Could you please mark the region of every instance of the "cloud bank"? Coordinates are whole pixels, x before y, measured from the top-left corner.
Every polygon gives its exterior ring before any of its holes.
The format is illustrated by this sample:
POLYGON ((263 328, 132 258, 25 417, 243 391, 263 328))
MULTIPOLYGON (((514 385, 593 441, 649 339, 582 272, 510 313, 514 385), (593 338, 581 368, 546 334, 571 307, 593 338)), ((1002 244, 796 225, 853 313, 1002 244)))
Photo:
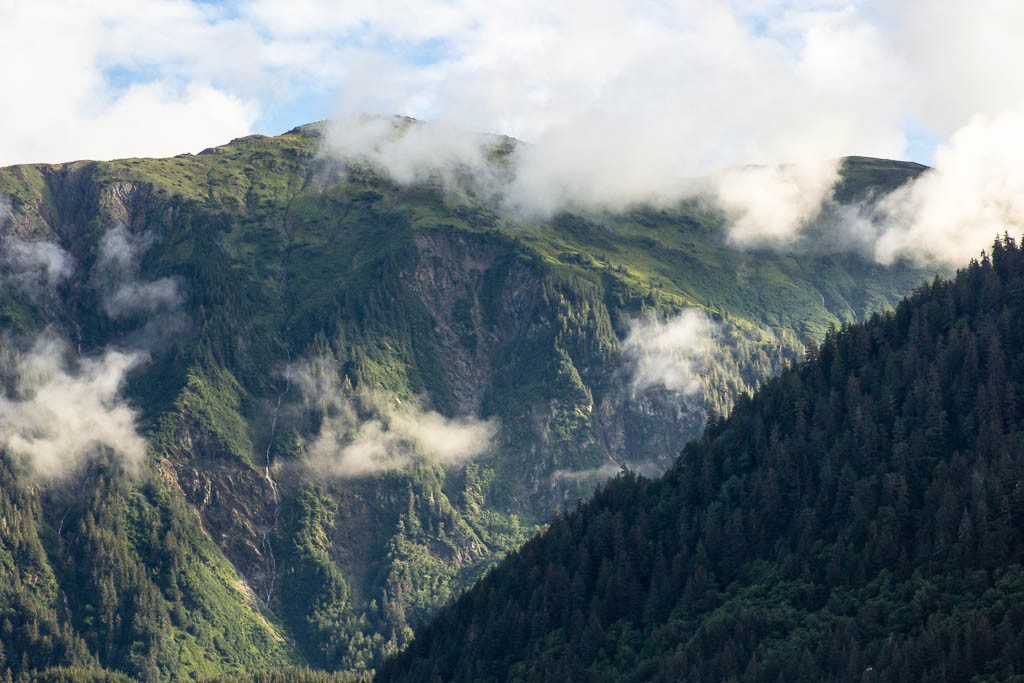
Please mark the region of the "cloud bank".
MULTIPOLYGON (((693 0, 659 6, 604 0, 587 9, 528 2, 484 8, 459 1, 447 7, 448 22, 425 24, 423 36, 434 30, 455 48, 428 69, 407 65, 407 79, 425 81, 433 75, 430 87, 410 90, 406 81, 375 80, 348 89, 341 111, 406 112, 444 124, 432 133, 427 126, 417 129, 417 138, 434 134, 452 153, 415 159, 419 172, 410 178, 410 160, 395 143, 374 160, 401 183, 421 179, 423 162, 471 169, 477 178, 492 179, 472 138, 452 141, 451 129, 501 131, 525 141, 513 153, 501 192, 505 205, 543 216, 567 209, 620 211, 641 204, 665 207, 697 194, 714 198, 733 220, 727 237, 738 246, 781 245, 814 218, 836 180, 836 159, 851 152, 896 157, 907 147, 901 124, 907 102, 898 86, 901 70, 890 63, 882 31, 860 12, 839 3, 795 4, 776 14, 763 12, 758 4, 693 0)), ((392 26, 384 16, 369 18, 371 28, 386 31, 392 26)), ((349 116, 337 128, 351 130, 349 116)))
MULTIPOLYGON (((622 210, 641 203, 664 207, 694 195, 710 197, 730 218, 726 239, 738 247, 788 248, 804 237, 824 207, 831 209, 831 241, 868 253, 884 264, 903 257, 925 263, 960 264, 986 247, 997 233, 1024 227, 1014 203, 1024 161, 1015 141, 1024 136, 1024 89, 1013 68, 1024 55, 1018 37, 1024 28, 1024 14, 1016 3, 1000 0, 982 2, 799 2, 782 3, 687 1, 662 6, 603 0, 587 11, 529 3, 482 8, 465 2, 447 3, 434 20, 417 27, 381 11, 365 14, 368 29, 412 41, 436 39, 452 48, 427 65, 391 63, 385 77, 351 81, 341 111, 403 112, 443 123, 451 155, 419 155, 412 175, 400 144, 375 159, 400 182, 421 181, 425 164, 471 169, 489 184, 494 179, 468 138, 452 143, 452 128, 501 131, 525 140, 513 153, 501 193, 505 205, 546 216, 564 209, 622 210), (830 204, 840 156, 852 154, 897 158, 924 155, 934 152, 936 168, 883 205, 844 211, 830 204)), ((306 6, 307 17, 326 20, 326 5, 314 1, 306 6)), ((293 17, 291 34, 315 32, 293 17)))
POLYGON ((1007 231, 1019 233, 1024 226, 1024 114, 1021 110, 1004 113, 997 117, 977 116, 936 151, 935 167, 915 181, 886 197, 878 208, 879 236, 874 250, 879 262, 890 263, 901 256, 957 264, 989 247, 995 236, 1007 231))
POLYGON ((4 369, 12 388, 0 395, 0 443, 10 452, 25 459, 34 474, 43 479, 55 479, 77 471, 89 460, 107 453, 115 455, 130 470, 135 470, 146 453, 146 442, 136 431, 136 413, 120 397, 119 393, 128 372, 145 359, 142 354, 108 350, 98 357, 72 360, 66 344, 53 335, 43 335, 37 339, 27 353, 7 358, 4 369))
POLYGON ((722 170, 707 178, 679 177, 671 189, 652 182, 624 188, 621 177, 595 184, 580 171, 585 162, 570 151, 552 156, 549 149, 442 125, 398 118, 358 115, 331 121, 321 150, 329 157, 359 166, 368 166, 389 175, 399 185, 434 184, 451 193, 484 201, 520 217, 545 219, 562 210, 598 210, 621 211, 637 205, 672 206, 686 199, 710 199, 730 218, 727 239, 738 246, 789 247, 829 200, 838 177, 839 160, 783 166, 744 166, 722 170))
POLYGON ((341 148, 357 155, 378 156, 401 183, 439 172, 448 185, 483 170, 479 147, 449 133, 453 130, 501 132, 525 141, 514 153, 515 174, 502 189, 507 204, 544 214, 575 207, 618 210, 640 203, 666 206, 691 193, 694 178, 712 178, 709 190, 733 218, 727 237, 738 246, 780 246, 803 230, 829 195, 829 161, 850 154, 936 161, 937 173, 865 223, 843 230, 866 229, 861 241, 883 262, 902 257, 960 263, 992 236, 994 223, 1013 230, 1021 226, 1016 209, 1003 210, 1024 164, 1015 144, 1023 125, 1024 83, 1017 72, 1023 57, 1024 12, 1015 0, 884 2, 880 0, 682 0, 670 3, 435 0, 401 4, 315 0, 244 0, 226 5, 188 0, 87 3, 44 0, 0 5, 0 63, 9 99, 0 114, 0 164, 193 152, 255 130, 272 133, 333 114, 404 114, 439 123, 430 140, 415 133, 406 141, 379 146, 374 136, 345 140, 341 148), (1010 141, 1002 151, 985 142, 984 127, 1010 141), (774 171, 729 173, 751 165, 774 171), (969 209, 951 205, 950 197, 964 197, 969 209))
POLYGON ((443 465, 460 465, 485 453, 491 447, 498 425, 492 420, 479 420, 470 416, 448 418, 436 412, 405 404, 373 391, 353 391, 349 385, 341 386, 335 365, 321 358, 292 364, 286 370, 289 381, 300 390, 305 410, 319 419, 319 429, 307 445, 307 467, 320 475, 341 478, 364 476, 403 468, 421 456, 443 465))

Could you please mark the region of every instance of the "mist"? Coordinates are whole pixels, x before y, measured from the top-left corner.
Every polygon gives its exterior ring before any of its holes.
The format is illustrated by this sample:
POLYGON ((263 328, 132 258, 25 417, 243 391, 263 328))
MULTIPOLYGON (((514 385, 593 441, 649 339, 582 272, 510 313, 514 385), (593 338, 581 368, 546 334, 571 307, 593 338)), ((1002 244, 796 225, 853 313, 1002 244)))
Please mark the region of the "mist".
POLYGON ((148 351, 156 351, 168 345, 172 339, 187 328, 189 320, 181 307, 183 300, 178 278, 166 277, 150 280, 144 279, 141 274, 141 260, 153 240, 146 234, 132 234, 122 224, 116 224, 105 231, 100 241, 96 260, 91 273, 91 283, 99 296, 103 312, 110 318, 134 327, 124 344, 148 351))
POLYGON ((622 344, 622 352, 631 368, 631 385, 635 393, 651 387, 659 387, 686 396, 697 395, 703 386, 701 374, 715 348, 718 328, 703 311, 688 307, 669 319, 650 317, 633 320, 622 344))
POLYGON ((663 175, 640 169, 645 147, 628 152, 637 158, 625 165, 635 170, 625 174, 620 167, 599 172, 609 162, 607 150, 552 138, 536 145, 434 123, 425 123, 397 117, 354 115, 330 122, 321 151, 325 156, 352 165, 369 167, 384 173, 399 185, 433 184, 454 195, 481 200, 517 218, 545 220, 565 210, 621 212, 637 206, 672 207, 687 199, 709 200, 729 217, 728 240, 740 246, 784 247, 813 219, 830 196, 838 175, 839 160, 781 166, 745 166, 720 170, 707 177, 694 176, 685 165, 663 175))
MULTIPOLYGON (((145 236, 132 236, 122 225, 115 225, 104 232, 99 242, 96 259, 87 281, 96 291, 104 314, 125 324, 118 338, 96 352, 83 355, 73 352, 64 337, 54 328, 41 333, 30 341, 6 339, 0 370, 4 387, 0 400, 0 445, 26 463, 32 474, 42 480, 58 480, 80 470, 88 461, 113 456, 129 474, 135 472, 145 457, 147 443, 138 430, 136 413, 121 394, 129 373, 147 361, 151 354, 163 346, 188 321, 180 310, 181 296, 175 279, 144 280, 140 273, 140 258, 149 244, 145 236)), ((74 258, 53 242, 12 239, 3 245, 0 261, 3 283, 18 287, 34 298, 55 295, 58 286, 70 278, 76 269, 74 258)))
POLYGON ((644 476, 654 478, 658 476, 664 471, 664 467, 656 462, 629 462, 622 464, 610 461, 600 466, 581 470, 557 469, 551 475, 552 482, 570 482, 578 484, 599 484, 620 474, 624 466, 628 471, 644 476))
POLYGON ((330 157, 383 171, 397 183, 403 185, 436 183, 448 192, 460 195, 480 195, 493 200, 489 195, 501 192, 506 179, 502 177, 502 169, 493 161, 492 154, 497 138, 440 124, 426 124, 402 118, 356 115, 334 121, 329 125, 321 152, 330 157))
POLYGON ((372 475, 404 468, 419 457, 446 466, 459 466, 485 453, 492 447, 499 426, 492 420, 480 420, 472 416, 447 417, 413 403, 400 401, 381 392, 367 389, 357 390, 339 380, 336 364, 321 358, 291 364, 285 371, 288 378, 300 391, 304 410, 318 419, 320 427, 307 444, 306 468, 320 476, 346 478, 372 475))
POLYGON ((728 241, 739 246, 759 246, 789 248, 800 235, 801 231, 817 217, 825 204, 831 200, 834 187, 839 177, 839 159, 813 164, 778 166, 739 167, 725 170, 714 176, 714 199, 730 219, 727 230, 728 241))
POLYGON ((7 242, 0 251, 3 269, 2 283, 16 287, 34 299, 54 294, 58 285, 70 277, 74 269, 73 262, 69 255, 57 244, 47 241, 26 241, 16 238, 7 242))
POLYGON ((107 350, 97 356, 73 359, 67 344, 53 333, 45 333, 36 338, 26 352, 18 353, 10 343, 2 367, 8 387, 0 396, 0 441, 6 450, 25 461, 34 475, 45 480, 59 479, 77 471, 90 460, 109 454, 117 458, 129 472, 137 470, 146 452, 146 442, 137 431, 135 411, 121 398, 120 391, 129 372, 146 359, 141 353, 107 350))
POLYGON ((604 481, 617 475, 621 470, 621 466, 613 462, 609 462, 598 467, 581 470, 573 470, 561 469, 555 470, 552 474, 552 480, 556 482, 563 482, 567 481, 576 483, 597 482, 604 481))
POLYGON ((990 247, 995 237, 1006 231, 1019 234, 1024 225, 1024 114, 1015 109, 995 117, 977 116, 936 151, 934 168, 883 199, 878 209, 880 232, 875 248, 876 258, 883 263, 891 263, 901 257, 917 260, 960 264, 990 247))

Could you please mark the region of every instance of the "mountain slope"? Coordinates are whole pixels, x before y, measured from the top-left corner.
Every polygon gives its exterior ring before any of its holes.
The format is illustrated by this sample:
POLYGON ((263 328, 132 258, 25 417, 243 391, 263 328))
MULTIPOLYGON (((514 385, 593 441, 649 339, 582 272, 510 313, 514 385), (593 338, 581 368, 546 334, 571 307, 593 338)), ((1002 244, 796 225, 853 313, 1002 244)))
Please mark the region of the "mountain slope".
POLYGON ((737 404, 730 418, 713 422, 664 477, 652 482, 627 473, 604 486, 594 499, 558 520, 420 630, 407 651, 385 663, 377 680, 671 680, 818 681, 1007 680, 1024 673, 1024 522, 1024 457, 1021 404, 1024 383, 1024 251, 1009 237, 951 281, 935 280, 890 312, 830 334, 806 359, 737 404))
MULTIPOLYGON (((0 501, 21 521, 0 531, 13 565, 30 556, 31 579, 4 573, 0 589, 19 596, 9 609, 13 635, 4 635, 5 665, 16 673, 61 664, 118 669, 145 678, 207 675, 299 665, 362 671, 405 643, 417 624, 526 538, 563 502, 589 492, 613 461, 659 471, 701 427, 708 412, 727 413, 737 395, 777 372, 829 326, 891 305, 927 273, 904 263, 886 269, 855 254, 808 249, 791 253, 736 250, 723 237, 725 218, 694 202, 669 210, 592 215, 562 214, 549 221, 518 221, 472 198, 448 195, 434 185, 399 186, 372 169, 322 156, 319 126, 307 126, 275 138, 249 137, 193 156, 0 168, 0 191, 5 203, 0 328, 8 341, 3 359, 5 390, 15 399, 17 369, 62 340, 65 372, 84 382, 105 360, 130 358, 123 375, 125 401, 137 411, 146 451, 137 472, 122 473, 109 448, 83 455, 58 478, 40 480, 10 446, 0 456, 11 484, 0 489, 0 501), (646 315, 674 316, 687 309, 700 310, 720 336, 696 393, 634 385, 623 341, 646 315), (336 467, 353 439, 413 420, 415 439, 432 443, 422 424, 493 434, 481 454, 446 465, 423 451, 362 474, 336 467)), ((870 195, 877 164, 880 190, 920 173, 916 165, 855 159, 844 166, 851 198, 870 195)))

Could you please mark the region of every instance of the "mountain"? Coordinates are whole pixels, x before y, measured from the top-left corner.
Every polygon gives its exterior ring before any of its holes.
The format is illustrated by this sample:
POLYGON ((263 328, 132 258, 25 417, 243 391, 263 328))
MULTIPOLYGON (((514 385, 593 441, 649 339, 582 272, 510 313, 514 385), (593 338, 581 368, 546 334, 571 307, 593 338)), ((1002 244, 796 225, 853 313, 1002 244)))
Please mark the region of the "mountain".
MULTIPOLYGON (((57 667, 117 671, 144 679, 190 678, 294 667, 365 671, 405 644, 418 624, 545 524, 558 507, 589 493, 615 463, 660 472, 712 414, 720 414, 835 325, 891 306, 930 272, 903 262, 885 268, 854 252, 798 244, 792 251, 735 248, 725 241, 726 217, 698 201, 621 213, 563 213, 546 220, 516 218, 475 197, 444 192, 436 181, 402 186, 363 162, 337 160, 321 150, 323 126, 311 124, 277 137, 251 136, 198 155, 1 168, 0 351, 0 670, 18 675, 57 667), (637 383, 637 365, 646 361, 643 332, 680 321, 696 337, 697 356, 671 357, 684 384, 637 383)), ((924 167, 898 162, 850 158, 836 194, 846 202, 865 201, 916 176, 924 167)))
POLYGON ((737 404, 728 419, 712 421, 703 437, 685 447, 678 462, 660 479, 648 480, 626 472, 605 485, 591 501, 562 516, 419 631, 408 650, 384 664, 378 681, 614 680, 619 681, 822 681, 1019 680, 1024 671, 1024 457, 1021 403, 1024 387, 1024 251, 1009 236, 951 280, 938 279, 916 291, 894 310, 828 334, 820 346, 810 346, 805 359, 737 404))

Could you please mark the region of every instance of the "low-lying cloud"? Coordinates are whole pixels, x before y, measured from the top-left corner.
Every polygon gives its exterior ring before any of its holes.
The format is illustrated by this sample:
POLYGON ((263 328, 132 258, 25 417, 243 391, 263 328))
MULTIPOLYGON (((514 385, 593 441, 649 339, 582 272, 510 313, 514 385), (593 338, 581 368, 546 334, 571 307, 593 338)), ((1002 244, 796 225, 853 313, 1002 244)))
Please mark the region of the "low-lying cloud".
POLYGON ((977 116, 936 151, 934 167, 912 183, 900 188, 882 200, 878 209, 879 234, 875 248, 876 258, 883 263, 890 263, 901 257, 960 264, 989 247, 996 236, 1006 231, 1019 233, 1024 227, 1024 115, 1018 109, 995 117, 977 116))
POLYGON ((727 240, 738 246, 788 248, 829 199, 838 177, 839 160, 783 166, 748 166, 723 169, 704 179, 680 173, 658 178, 638 173, 593 174, 606 160, 587 162, 588 150, 575 145, 562 149, 558 138, 546 142, 552 149, 436 124, 365 115, 340 118, 329 126, 323 149, 328 156, 383 171, 399 185, 438 184, 448 193, 476 198, 519 217, 546 219, 563 210, 622 211, 638 205, 669 207, 688 199, 710 200, 728 216, 727 240))
POLYGON ((697 395, 703 386, 701 374, 716 346, 717 327, 704 312, 698 309, 688 308, 671 318, 646 317, 632 321, 629 331, 622 344, 622 351, 632 367, 631 383, 634 391, 639 392, 651 387, 660 387, 685 396, 697 395))
POLYGON ((858 205, 838 205, 832 197, 842 169, 840 158, 781 165, 736 166, 717 170, 702 178, 680 175, 669 181, 641 181, 638 174, 577 172, 590 151, 570 146, 558 152, 515 141, 497 155, 500 139, 445 126, 384 117, 356 116, 333 122, 323 145, 326 153, 349 163, 366 164, 384 172, 401 185, 430 183, 440 185, 445 191, 485 201, 520 218, 545 219, 562 210, 623 211, 635 206, 673 207, 686 200, 707 201, 726 217, 724 239, 738 248, 792 249, 799 245, 860 252, 885 265, 904 258, 924 264, 956 265, 978 255, 999 233, 1024 229, 1024 115, 1014 112, 994 118, 978 117, 937 150, 934 168, 894 191, 858 205), (808 230, 827 209, 828 220, 818 224, 814 235, 808 230), (814 239, 828 244, 807 244, 814 239))
POLYGON ((334 122, 329 126, 323 150, 330 156, 359 164, 365 164, 385 172, 396 182, 403 185, 430 183, 440 183, 446 191, 462 194, 492 191, 498 189, 500 170, 491 157, 496 138, 438 124, 424 124, 406 119, 372 116, 352 116, 334 122))
MULTIPOLYGON (((0 396, 0 443, 6 450, 25 461, 34 475, 47 481, 72 474, 93 458, 113 457, 133 472, 145 457, 146 442, 137 429, 135 411, 120 394, 129 373, 148 359, 151 351, 181 329, 186 319, 180 309, 181 297, 175 279, 144 280, 140 274, 140 258, 148 244, 145 239, 130 235, 123 226, 115 226, 104 232, 88 282, 97 292, 102 310, 110 318, 124 322, 125 328, 119 339, 95 354, 82 356, 72 352, 67 342, 54 330, 39 335, 23 352, 8 339, 0 370, 5 388, 0 396)), ((72 257, 54 242, 10 239, 0 251, 0 275, 4 284, 14 285, 33 296, 54 295, 58 286, 73 275, 76 266, 72 257)))
POLYGON ((579 470, 561 469, 555 470, 551 476, 552 482, 569 482, 579 484, 598 484, 614 477, 621 473, 624 469, 644 476, 655 477, 664 471, 664 467, 655 462, 644 462, 619 464, 615 462, 608 462, 600 466, 579 470))
POLYGON ((490 448, 497 431, 497 424, 491 420, 480 420, 470 416, 448 418, 436 412, 401 402, 371 390, 355 391, 340 382, 335 365, 324 358, 291 364, 286 371, 288 378, 301 392, 305 411, 319 419, 319 429, 307 445, 307 466, 320 475, 343 478, 371 475, 403 468, 421 456, 443 465, 459 465, 483 454, 490 448))
POLYGON ((176 279, 166 277, 150 281, 140 279, 140 257, 149 246, 146 236, 132 236, 123 225, 115 225, 107 230, 102 237, 96 264, 94 268, 94 277, 102 289, 102 305, 107 315, 113 318, 122 318, 166 312, 177 308, 182 302, 176 279))
POLYGON ((715 200, 731 219, 727 231, 729 241, 740 246, 790 246, 799 236, 803 228, 816 218, 825 203, 831 200, 833 191, 839 176, 839 160, 829 160, 821 163, 779 166, 738 167, 722 171, 713 178, 715 200))
POLYGON ((142 354, 108 350, 99 356, 72 360, 66 344, 55 335, 45 334, 37 338, 26 353, 7 357, 3 368, 9 387, 0 397, 0 442, 6 450, 25 460, 34 474, 43 479, 59 478, 79 470, 89 460, 109 453, 116 457, 131 471, 139 465, 146 453, 146 443, 136 429, 136 413, 119 395, 127 374, 146 358, 142 354))
POLYGON ((132 234, 121 224, 110 227, 102 236, 92 274, 92 283, 99 295, 103 311, 111 319, 135 324, 135 328, 127 341, 130 346, 152 350, 162 347, 187 327, 189 320, 181 307, 183 300, 178 279, 169 276, 147 281, 141 275, 141 258, 152 242, 146 234, 132 234))
POLYGON ((683 171, 656 178, 641 172, 624 173, 621 168, 610 169, 607 175, 595 173, 608 159, 589 159, 590 151, 575 144, 564 147, 557 137, 537 146, 434 123, 417 122, 402 118, 361 115, 342 118, 330 123, 322 151, 328 156, 383 171, 399 185, 437 183, 449 192, 491 201, 503 209, 532 218, 545 218, 564 210, 622 211, 637 205, 671 206, 689 198, 710 198, 734 220, 728 237, 739 244, 775 243, 792 237, 816 215, 823 202, 827 200, 838 177, 838 160, 783 166, 755 166, 728 168, 702 179, 683 171))
POLYGON ((552 480, 556 482, 565 482, 582 483, 603 481, 611 478, 615 476, 622 470, 621 466, 612 462, 597 467, 580 470, 559 469, 552 472, 552 480))
POLYGON ((57 244, 47 241, 26 241, 19 239, 12 239, 4 245, 0 253, 2 264, 2 284, 13 286, 35 298, 48 294, 52 295, 59 284, 67 279, 73 272, 73 262, 67 253, 57 244))

